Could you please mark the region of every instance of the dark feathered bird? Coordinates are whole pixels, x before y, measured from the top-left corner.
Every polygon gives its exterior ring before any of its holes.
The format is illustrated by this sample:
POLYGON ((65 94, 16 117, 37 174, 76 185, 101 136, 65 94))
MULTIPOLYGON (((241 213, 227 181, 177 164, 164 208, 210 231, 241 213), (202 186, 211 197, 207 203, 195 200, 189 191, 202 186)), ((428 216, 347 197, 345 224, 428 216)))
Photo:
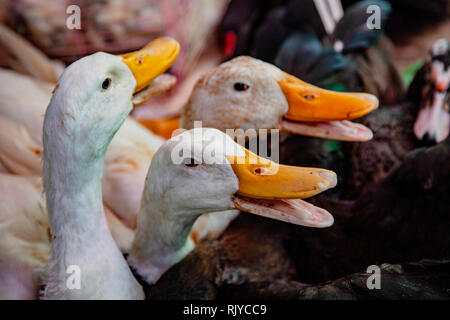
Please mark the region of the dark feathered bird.
POLYGON ((357 299, 384 300, 450 300, 450 260, 444 260, 440 261, 432 260, 425 260, 416 263, 390 264, 384 264, 380 266, 380 284, 379 289, 375 289, 367 287, 367 282, 372 273, 368 273, 364 271, 346 276, 336 280, 319 285, 302 287, 298 290, 294 292, 295 285, 289 288, 292 295, 286 298, 296 298, 301 300, 324 299, 349 299, 353 300, 357 299))
POLYGON ((219 34, 224 45, 225 56, 237 56, 245 54, 249 50, 253 35, 253 31, 267 11, 286 2, 286 0, 241 0, 237 1, 231 1, 219 27, 219 34))
POLYGON ((449 93, 450 77, 449 63, 450 59, 450 42, 445 39, 437 41, 433 46, 424 66, 417 73, 408 91, 407 97, 403 103, 382 107, 361 120, 363 124, 372 129, 375 138, 365 143, 344 144, 345 167, 342 173, 346 175, 343 180, 342 190, 346 190, 340 195, 345 198, 352 198, 358 195, 364 187, 383 178, 399 165, 410 151, 421 146, 434 144, 448 137, 450 124, 449 105, 450 97, 449 93))
POLYGON ((238 30, 229 23, 233 16, 239 17, 241 13, 237 11, 236 1, 232 1, 221 27, 221 33, 224 40, 226 51, 231 57, 244 54, 253 56, 276 65, 286 71, 309 82, 325 88, 346 91, 363 91, 375 94, 385 103, 393 103, 403 96, 403 84, 390 56, 390 45, 386 39, 382 37, 382 30, 376 29, 368 29, 366 23, 368 16, 366 10, 369 5, 376 4, 381 8, 380 25, 384 25, 390 13, 390 5, 383 0, 364 1, 348 8, 341 20, 337 22, 335 30, 332 34, 327 35, 313 1, 297 0, 292 0, 283 5, 270 9, 266 6, 266 10, 256 10, 254 14, 259 17, 252 18, 253 23, 243 22, 245 26, 238 30), (235 51, 230 43, 229 39, 235 39, 235 51))
POLYGON ((450 300, 449 290, 450 286, 450 260, 423 260, 419 262, 396 264, 381 264, 380 269, 380 289, 369 289, 367 282, 372 274, 365 270, 331 281, 315 285, 309 285, 293 280, 279 279, 271 279, 274 281, 243 281, 237 277, 226 284, 211 282, 201 286, 194 282, 187 283, 179 282, 173 278, 163 278, 159 284, 155 287, 150 298, 157 299, 246 299, 250 297, 254 299, 287 299, 310 300, 400 300, 450 300), (177 284, 177 287, 170 287, 177 284))

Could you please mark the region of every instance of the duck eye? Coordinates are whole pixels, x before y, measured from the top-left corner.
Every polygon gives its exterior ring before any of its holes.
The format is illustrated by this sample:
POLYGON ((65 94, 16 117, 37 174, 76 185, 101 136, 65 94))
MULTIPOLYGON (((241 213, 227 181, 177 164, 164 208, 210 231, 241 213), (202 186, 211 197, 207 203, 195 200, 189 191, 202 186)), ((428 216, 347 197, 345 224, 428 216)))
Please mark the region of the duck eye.
POLYGON ((245 91, 249 89, 249 85, 239 82, 238 82, 234 84, 234 89, 237 91, 245 91))
POLYGON ((110 78, 106 78, 103 82, 102 84, 102 88, 105 90, 106 90, 110 87, 111 81, 111 79, 110 78))
POLYGON ((195 164, 195 159, 191 158, 185 163, 184 164, 185 166, 191 168, 196 167, 200 164, 196 163, 195 164))

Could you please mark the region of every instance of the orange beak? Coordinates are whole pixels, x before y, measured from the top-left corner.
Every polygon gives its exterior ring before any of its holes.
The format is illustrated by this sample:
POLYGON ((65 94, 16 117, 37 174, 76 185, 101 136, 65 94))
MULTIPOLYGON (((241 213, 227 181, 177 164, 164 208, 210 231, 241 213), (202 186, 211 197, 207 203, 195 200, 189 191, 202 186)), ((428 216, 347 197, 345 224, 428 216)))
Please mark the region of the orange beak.
POLYGON ((290 132, 330 139, 354 141, 363 141, 372 139, 372 132, 368 129, 361 125, 353 124, 349 121, 364 116, 377 108, 379 103, 377 98, 371 94, 363 93, 350 93, 338 92, 322 89, 302 81, 295 77, 285 73, 282 79, 278 82, 287 100, 289 108, 287 113, 284 116, 285 123, 282 123, 282 129, 290 132))
POLYGON ((335 186, 336 182, 336 173, 323 169, 298 167, 281 165, 259 156, 244 148, 246 157, 226 156, 239 182, 239 189, 232 199, 236 208, 240 210, 259 215, 300 225, 315 227, 327 227, 333 224, 333 217, 326 211, 300 199, 308 198, 335 186))
MULTIPOLYGON (((136 80, 135 94, 139 92, 143 89, 148 87, 153 80, 164 72, 173 64, 179 53, 180 49, 180 45, 176 40, 166 37, 161 38, 157 38, 140 50, 120 55, 123 59, 123 62, 128 66, 136 80)), ((140 93, 139 104, 147 100, 140 93)))
POLYGON ((293 166, 281 165, 270 160, 261 157, 253 153, 247 149, 243 148, 247 157, 227 157, 239 181, 239 189, 238 194, 243 196, 252 197, 263 199, 302 199, 310 197, 336 185, 336 174, 331 171, 323 169, 297 167, 293 166))

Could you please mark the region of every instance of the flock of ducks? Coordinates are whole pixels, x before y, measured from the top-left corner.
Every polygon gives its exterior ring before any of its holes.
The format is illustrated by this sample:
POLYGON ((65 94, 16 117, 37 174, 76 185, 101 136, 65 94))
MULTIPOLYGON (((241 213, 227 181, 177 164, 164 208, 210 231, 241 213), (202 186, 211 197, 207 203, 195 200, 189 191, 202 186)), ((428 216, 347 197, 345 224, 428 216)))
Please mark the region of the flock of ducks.
MULTIPOLYGON (((0 203, 0 298, 93 299, 145 299, 143 286, 154 284, 167 270, 187 256, 201 240, 215 238, 223 232, 240 211, 246 212, 304 226, 322 228, 331 226, 335 220, 328 211, 303 200, 335 187, 337 182, 336 174, 331 170, 276 164, 253 153, 224 133, 228 129, 277 129, 296 135, 353 142, 366 142, 373 138, 372 130, 360 123, 352 121, 368 114, 378 108, 378 99, 372 94, 329 91, 309 84, 265 62, 246 56, 237 57, 208 72, 197 82, 179 120, 180 130, 167 141, 153 134, 128 115, 135 106, 169 88, 174 79, 164 74, 177 57, 180 45, 173 39, 160 37, 139 51, 118 56, 99 52, 76 61, 64 70, 56 83, 43 82, 8 70, 0 70, 1 83, 11 83, 1 89, 0 123, 4 129, 0 133, 0 188, 2 196, 0 203), (78 266, 81 271, 81 289, 68 289, 68 266, 78 266), (188 150, 179 163, 172 161, 178 150, 188 150), (204 159, 212 151, 217 162, 204 164, 204 159), (201 119, 203 128, 196 128, 195 123, 201 119), (266 175, 275 166, 276 173, 266 175), (27 95, 19 93, 27 87, 27 95)), ((445 100, 449 80, 448 61, 448 42, 442 41, 433 47, 430 78, 435 87, 432 103, 421 108, 413 130, 418 138, 431 137, 440 142, 448 137, 448 104, 445 100)))
MULTIPOLYGON (((83 58, 69 66, 60 76, 46 111, 43 127, 42 173, 51 239, 50 257, 46 264, 44 298, 135 299, 144 298, 142 289, 134 278, 128 265, 109 230, 102 199, 102 180, 107 150, 115 134, 126 121, 133 104, 133 93, 145 87, 174 61, 179 49, 176 41, 169 39, 157 39, 140 51, 121 56, 99 53, 83 58), (69 290, 66 285, 67 266, 78 265, 83 273, 81 290, 69 290)), ((260 173, 276 164, 261 159, 256 166, 248 159, 258 159, 256 155, 238 145, 221 131, 211 129, 193 129, 177 136, 162 144, 153 155, 142 198, 136 233, 129 249, 128 261, 136 273, 148 283, 154 283, 164 271, 184 257, 195 246, 188 235, 197 218, 204 213, 237 209, 293 223, 315 227, 327 227, 334 222, 329 213, 299 199, 312 196, 336 185, 336 175, 328 170, 277 165, 277 173, 269 176, 260 173), (171 163, 172 149, 184 143, 189 147, 192 141, 186 138, 199 133, 202 138, 180 166, 171 163), (220 158, 225 165, 202 165, 201 159, 193 159, 212 139, 215 156, 220 158), (246 159, 243 164, 229 164, 234 157, 246 159)), ((285 75, 279 70, 266 65, 266 84, 278 97, 267 108, 267 113, 275 119, 291 112, 298 118, 302 117, 302 111, 295 113, 301 102, 283 96, 299 90, 308 90, 309 94, 320 93, 325 98, 330 95, 349 100, 347 108, 359 113, 376 108, 376 99, 364 94, 339 94, 312 87, 303 88, 301 81, 285 75), (283 88, 282 81, 287 81, 287 88, 283 88)), ((6 232, 17 237, 24 226, 15 221, 22 214, 36 224, 38 213, 21 211, 11 217, 14 227, 5 222, 6 232)), ((41 232, 38 243, 44 247, 48 242, 44 231, 46 222, 45 207, 41 202, 39 207, 41 232)), ((331 119, 338 121, 346 119, 345 111, 331 119)), ((18 259, 23 259, 24 250, 16 252, 18 259)), ((247 64, 251 58, 244 58, 237 62, 247 64)), ((14 295, 14 287, 2 292, 14 295)), ((17 248, 22 248, 13 242, 4 242, 17 248)), ((33 180, 36 190, 40 187, 39 182, 33 180)), ((264 87, 256 93, 264 94, 264 87)), ((27 239, 30 246, 35 239, 27 239)), ((38 146, 35 155, 41 154, 38 146)))

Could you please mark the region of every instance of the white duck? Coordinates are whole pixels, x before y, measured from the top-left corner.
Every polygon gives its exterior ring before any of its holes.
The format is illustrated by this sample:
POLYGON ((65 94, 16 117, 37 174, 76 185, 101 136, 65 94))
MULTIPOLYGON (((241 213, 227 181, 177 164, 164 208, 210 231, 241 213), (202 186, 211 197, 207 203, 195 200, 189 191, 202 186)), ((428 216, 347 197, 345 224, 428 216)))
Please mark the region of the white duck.
POLYGON ((0 300, 11 299, 36 299, 39 289, 41 275, 47 262, 50 249, 50 241, 48 231, 48 222, 45 201, 42 195, 42 181, 40 177, 13 175, 0 173, 0 193, 2 197, 0 204, 0 300))
POLYGON ((165 142, 155 154, 152 160, 146 181, 136 234, 128 260, 137 273, 149 284, 154 284, 166 270, 186 256, 194 248, 189 234, 197 218, 206 212, 220 212, 236 209, 296 224, 313 227, 327 227, 333 224, 333 217, 326 211, 299 199, 310 197, 336 185, 336 174, 327 170, 279 165, 267 159, 261 158, 233 141, 229 136, 216 129, 204 128, 196 128, 182 133, 165 142))
POLYGON ((43 179, 52 238, 50 259, 48 265, 44 297, 51 299, 140 299, 144 297, 142 289, 133 276, 127 264, 112 237, 106 222, 102 200, 102 181, 104 161, 108 145, 127 117, 132 108, 133 93, 145 88, 155 77, 166 70, 173 62, 178 54, 179 46, 176 41, 167 38, 155 40, 141 51, 119 57, 104 53, 97 53, 79 60, 68 67, 61 76, 46 112, 44 123, 43 179), (67 271, 70 266, 74 266, 81 271, 81 288, 70 289, 67 283, 67 271))
MULTIPOLYGON (((0 173, 0 281, 0 300, 13 299, 37 299, 42 276, 49 259, 51 237, 46 206, 41 177, 28 175, 23 176, 6 173, 0 173)), ((105 205, 104 207, 106 220, 116 244, 121 251, 128 251, 134 237, 134 232, 125 226, 105 205)))
MULTIPOLYGON (((9 70, 0 69, 0 82, 5 85, 0 87, 0 125, 5 129, 0 132, 0 161, 3 167, 12 173, 21 174, 40 175, 42 170, 41 155, 43 149, 42 140, 42 129, 45 110, 50 100, 55 83, 48 83, 39 79, 48 79, 49 70, 42 76, 43 71, 38 72, 44 65, 51 69, 52 63, 36 49, 24 40, 0 25, 0 43, 7 49, 15 53, 19 60, 27 63, 13 65, 17 67, 19 65, 29 73, 37 76, 38 80, 9 70)), ((107 204, 127 227, 134 229, 146 173, 151 160, 151 156, 164 140, 150 133, 131 118, 127 118, 125 122, 113 140, 108 150, 105 161, 105 173, 103 182, 104 200, 107 204)), ((156 78, 146 90, 134 97, 134 101, 139 103, 150 97, 168 89, 174 84, 175 80, 173 76, 164 74, 156 78)))
MULTIPOLYGON (((35 80, 26 76, 7 70, 1 70, 0 102, 0 146, 1 172, 11 172, 29 175, 23 178, 11 175, 0 175, 1 192, 0 197, 0 226, 1 232, 0 254, 0 299, 31 299, 37 297, 40 278, 49 258, 49 229, 44 195, 40 178, 34 176, 41 174, 42 132, 44 114, 55 84, 35 80), (29 230, 34 226, 35 230, 29 230)), ((164 141, 151 134, 144 128, 128 117, 107 153, 103 188, 107 190, 105 198, 124 215, 118 216, 105 206, 105 216, 116 244, 124 252, 128 250, 135 234, 129 226, 134 226, 147 170, 154 150, 164 141)), ((0 40, 7 41, 20 60, 34 62, 25 66, 25 70, 32 74, 43 65, 51 66, 50 62, 27 43, 0 27, 0 40)), ((140 102, 166 88, 173 80, 171 76, 162 75, 156 79, 144 90, 132 99, 136 102, 140 102)), ((155 75, 162 71, 158 67, 167 67, 167 63, 158 66, 158 61, 144 61, 153 65, 155 75)), ((38 72, 36 76, 43 77, 42 72, 38 72)), ((169 58, 175 59, 176 54, 169 58)), ((152 77, 152 71, 147 76, 152 77)))

